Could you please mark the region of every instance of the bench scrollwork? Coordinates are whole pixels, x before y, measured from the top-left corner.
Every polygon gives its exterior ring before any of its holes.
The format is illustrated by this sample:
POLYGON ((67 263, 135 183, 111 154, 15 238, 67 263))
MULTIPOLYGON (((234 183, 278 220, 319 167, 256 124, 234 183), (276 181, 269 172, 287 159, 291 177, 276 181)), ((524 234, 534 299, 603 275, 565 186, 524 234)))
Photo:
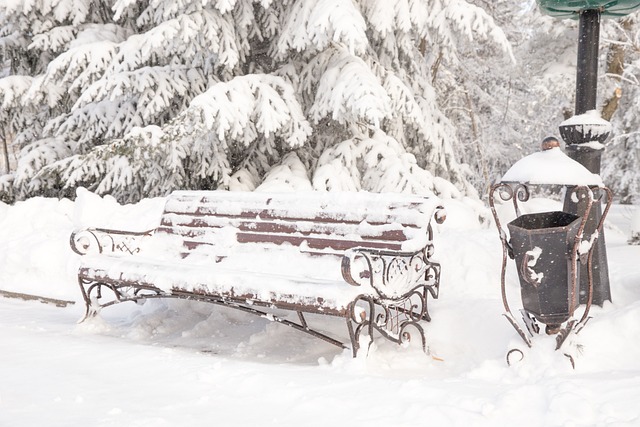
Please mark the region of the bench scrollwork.
POLYGON ((143 238, 152 234, 152 231, 134 232, 129 232, 118 230, 113 230, 98 228, 89 228, 74 231, 70 237, 70 244, 73 251, 80 255, 111 253, 122 253, 132 255, 140 252, 141 244, 143 238))

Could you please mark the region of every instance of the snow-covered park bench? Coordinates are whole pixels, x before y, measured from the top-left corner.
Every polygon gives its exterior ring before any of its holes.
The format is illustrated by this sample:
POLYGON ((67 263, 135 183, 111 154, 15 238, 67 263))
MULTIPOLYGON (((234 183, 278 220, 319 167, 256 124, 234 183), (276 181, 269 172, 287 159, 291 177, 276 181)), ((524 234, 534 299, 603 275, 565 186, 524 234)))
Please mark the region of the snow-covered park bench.
POLYGON ((202 301, 222 305, 265 317, 345 348, 343 342, 311 327, 307 314, 337 316, 346 319, 353 356, 358 352, 360 334, 365 331, 371 341, 375 331, 394 342, 403 343, 416 331, 424 349, 427 345, 421 321, 430 321, 427 305, 428 295, 438 298, 440 265, 432 261, 433 245, 432 217, 440 224, 446 216, 437 199, 397 194, 300 192, 296 193, 258 193, 215 191, 179 191, 169 195, 157 229, 139 232, 91 228, 73 232, 70 246, 81 256, 78 278, 86 305, 86 318, 94 316, 103 308, 119 302, 159 298, 177 298, 202 301))

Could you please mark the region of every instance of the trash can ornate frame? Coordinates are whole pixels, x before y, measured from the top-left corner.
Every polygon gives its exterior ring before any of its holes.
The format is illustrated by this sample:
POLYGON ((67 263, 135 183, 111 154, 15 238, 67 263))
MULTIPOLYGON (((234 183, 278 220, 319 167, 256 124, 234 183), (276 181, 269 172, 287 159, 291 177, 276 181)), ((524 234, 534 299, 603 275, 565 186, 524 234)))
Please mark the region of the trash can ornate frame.
MULTIPOLYGON (((539 323, 545 324, 546 335, 556 335, 556 350, 560 350, 570 333, 578 333, 588 321, 593 297, 593 250, 612 202, 612 191, 603 185, 564 185, 569 200, 586 205, 586 212, 582 217, 563 211, 523 214, 521 206, 531 198, 531 188, 552 184, 511 181, 504 179, 490 188, 489 203, 498 229, 503 251, 501 275, 501 292, 505 311, 504 315, 528 347, 532 347, 532 337, 540 333, 539 323), (508 258, 515 260, 518 273, 523 307, 521 311, 524 325, 523 329, 513 314, 507 298, 506 275, 508 258), (586 264, 589 283, 584 311, 578 320, 574 315, 579 304, 580 280, 580 264, 586 264), (594 204, 602 202, 606 196, 606 207, 594 232, 588 236, 584 235, 587 219, 594 204), (503 227, 496 208, 497 199, 512 203, 516 218, 503 227)), ((511 363, 510 357, 516 352, 524 357, 522 350, 514 349, 507 353, 507 362, 511 363)), ((574 365, 573 355, 565 352, 570 361, 574 365)))

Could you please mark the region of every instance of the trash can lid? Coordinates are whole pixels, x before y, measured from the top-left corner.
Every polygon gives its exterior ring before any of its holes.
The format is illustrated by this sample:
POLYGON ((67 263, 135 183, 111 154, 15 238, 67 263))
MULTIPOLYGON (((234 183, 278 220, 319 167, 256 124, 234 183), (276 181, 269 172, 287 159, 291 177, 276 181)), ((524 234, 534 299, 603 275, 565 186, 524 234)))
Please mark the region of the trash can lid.
POLYGON ((571 186, 575 185, 592 186, 604 186, 603 182, 600 176, 592 173, 582 165, 569 157, 558 147, 550 149, 534 153, 521 159, 512 166, 504 175, 501 180, 503 182, 512 182, 536 185, 562 185, 571 186))
POLYGON ((640 7, 640 0, 537 0, 539 6, 542 11, 547 14, 559 18, 578 18, 580 12, 586 10, 600 9, 603 17, 613 17, 613 18, 625 16, 640 7))
POLYGON ((508 222, 508 227, 512 233, 515 228, 521 229, 524 231, 540 231, 563 228, 570 226, 577 221, 582 219, 581 217, 564 211, 553 211, 551 212, 544 212, 521 215, 509 223, 508 222))

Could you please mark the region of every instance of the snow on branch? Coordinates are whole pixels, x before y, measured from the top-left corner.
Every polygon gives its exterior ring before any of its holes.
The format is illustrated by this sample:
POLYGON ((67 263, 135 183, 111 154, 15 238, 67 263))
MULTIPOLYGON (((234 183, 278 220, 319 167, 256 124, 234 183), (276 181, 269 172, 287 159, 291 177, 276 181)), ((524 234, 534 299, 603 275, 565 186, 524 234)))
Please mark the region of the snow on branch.
MULTIPOLYGON (((106 99, 111 100, 133 98, 138 99, 138 111, 140 116, 146 120, 171 106, 172 100, 176 97, 184 97, 190 90, 190 84, 199 82, 192 82, 189 70, 184 67, 165 66, 163 67, 145 67, 129 72, 122 72, 112 78, 99 80, 89 87, 80 97, 72 108, 72 112, 89 104, 101 101, 106 99)), ((203 82, 204 76, 200 75, 197 80, 203 82)))
POLYGON ((30 49, 37 49, 43 51, 59 52, 68 46, 69 42, 75 39, 77 32, 77 28, 70 26, 53 27, 50 31, 43 33, 34 35, 32 43, 27 47, 30 49))
POLYGON ((364 121, 379 127, 381 122, 384 118, 392 115, 391 102, 388 94, 380 81, 365 62, 361 58, 351 55, 342 45, 335 45, 316 56, 308 65, 302 73, 303 86, 309 91, 315 91, 315 98, 309 112, 310 116, 316 123, 328 116, 340 123, 364 121), (312 87, 316 81, 318 87, 312 87))
POLYGON ((84 91, 69 113, 58 117, 48 123, 45 130, 61 137, 71 138, 77 142, 74 147, 84 147, 87 143, 91 147, 106 139, 119 138, 134 128, 167 119, 167 114, 179 108, 204 89, 206 80, 201 71, 182 67, 148 67, 97 81, 84 91))
POLYGON ((96 192, 118 194, 121 200, 135 200, 144 196, 161 195, 175 188, 215 188, 221 185, 228 185, 233 171, 232 157, 249 158, 253 150, 263 153, 300 147, 311 134, 311 127, 305 119, 292 87, 282 78, 269 75, 247 75, 213 85, 209 90, 193 99, 189 107, 171 122, 163 127, 153 126, 135 128, 124 137, 109 144, 96 147, 83 155, 76 155, 44 167, 38 178, 42 180, 60 180, 68 188, 91 183, 96 192), (283 146, 275 146, 279 140, 283 146))
POLYGON ((34 18, 49 15, 53 16, 57 22, 61 23, 66 22, 70 22, 75 25, 86 22, 91 10, 92 0, 68 0, 64 1, 54 0, 16 0, 6 1, 2 1, 4 10, 7 15, 21 15, 34 18))
MULTIPOLYGON (((170 19, 178 17, 186 11, 193 12, 208 9, 212 10, 215 9, 222 14, 231 12, 238 7, 238 3, 251 4, 255 0, 155 0, 150 2, 149 6, 142 12, 137 22, 139 26, 143 26, 153 24, 158 24, 170 19)), ((134 9, 140 3, 135 0, 116 0, 112 8, 114 12, 114 20, 119 21, 134 9)), ((262 0, 263 7, 268 7, 271 1, 262 0)))
POLYGON ((430 27, 434 28, 440 39, 452 45, 455 38, 454 33, 459 32, 468 38, 469 41, 474 41, 476 38, 494 43, 510 56, 512 61, 515 62, 515 58, 512 51, 511 45, 501 28, 495 23, 493 19, 484 9, 469 3, 465 0, 434 0, 435 6, 434 11, 430 15, 430 27))
POLYGON ((251 143, 258 132, 268 139, 278 136, 284 139, 289 147, 293 148, 301 146, 311 133, 311 127, 305 118, 301 107, 295 95, 293 87, 282 78, 277 76, 257 74, 237 77, 228 82, 221 82, 216 84, 206 92, 194 98, 184 115, 191 116, 203 121, 206 131, 214 131, 219 141, 240 140, 246 146, 251 143))
POLYGON ((166 60, 176 57, 184 63, 188 63, 205 68, 213 63, 220 65, 230 70, 237 66, 244 53, 242 53, 236 37, 233 18, 228 14, 221 15, 217 10, 203 10, 195 13, 181 15, 161 23, 145 33, 132 36, 119 45, 118 53, 107 72, 114 73, 133 70, 153 62, 159 55, 166 60))
POLYGON ((20 107, 22 98, 27 92, 31 86, 33 78, 29 76, 21 76, 16 75, 12 76, 8 76, 0 79, 0 112, 8 110, 10 108, 16 108, 20 107))
MULTIPOLYGON (((32 42, 27 49, 36 49, 42 51, 58 52, 97 42, 109 41, 115 43, 123 42, 129 34, 129 31, 124 28, 114 24, 109 23, 105 24, 83 24, 79 26, 59 26, 35 35, 32 42)), ((96 53, 100 53, 99 46, 95 46, 96 53)))
POLYGON ((285 20, 277 46, 278 55, 282 60, 290 49, 300 52, 308 52, 321 51, 328 47, 331 42, 343 44, 352 55, 364 53, 368 45, 366 33, 366 22, 352 0, 320 0, 314 1, 296 0, 285 20))
POLYGON ((41 90, 46 90, 46 87, 53 82, 66 86, 70 90, 81 90, 87 87, 103 75, 104 71, 113 59, 116 53, 117 47, 115 43, 108 41, 98 41, 92 43, 84 44, 68 50, 57 57, 49 63, 47 70, 42 81, 42 86, 41 90))
MULTIPOLYGON (((383 70, 384 77, 383 86, 390 98, 391 111, 403 118, 405 122, 411 124, 422 133, 423 137, 428 137, 429 132, 426 120, 426 113, 416 99, 417 95, 414 90, 410 87, 396 74, 383 70)), ((435 93, 431 99, 435 100, 435 93)))
POLYGON ((112 101, 107 99, 75 110, 70 114, 51 120, 44 129, 45 132, 54 134, 60 137, 71 135, 75 135, 73 147, 82 153, 106 139, 117 138, 136 127, 143 126, 144 123, 138 111, 137 103, 122 100, 112 101))
POLYGON ((313 186, 316 190, 341 191, 354 191, 363 190, 375 192, 399 192, 419 194, 445 196, 449 198, 461 198, 460 192, 451 183, 433 176, 430 172, 422 168, 418 165, 415 157, 406 151, 398 141, 379 130, 370 137, 357 137, 342 142, 324 151, 320 158, 312 180, 313 186))
POLYGON ((281 192, 308 191, 313 189, 309 179, 307 170, 295 152, 291 152, 284 156, 280 163, 269 170, 263 181, 255 190, 267 192, 281 192))
POLYGON ((15 174, 13 185, 17 190, 23 194, 35 194, 50 186, 46 186, 38 179, 34 179, 38 173, 48 165, 53 164, 57 161, 64 159, 72 154, 69 146, 59 139, 51 138, 46 138, 32 143, 25 147, 20 155, 15 174))
POLYGON ((126 138, 117 140, 109 144, 96 147, 84 155, 71 155, 47 166, 42 168, 36 176, 36 180, 44 182, 59 181, 64 183, 64 188, 70 189, 79 186, 86 186, 100 194, 118 194, 122 200, 132 200, 159 194, 154 186, 158 181, 158 177, 161 172, 158 160, 163 155, 160 144, 164 133, 156 126, 149 126, 145 128, 134 129, 126 138))
POLYGON ((422 0, 398 0, 394 1, 382 0, 358 0, 359 3, 371 27, 378 32, 381 38, 385 38, 398 31, 407 33, 416 29, 418 34, 424 34, 427 24, 427 17, 431 14, 426 2, 422 0))

